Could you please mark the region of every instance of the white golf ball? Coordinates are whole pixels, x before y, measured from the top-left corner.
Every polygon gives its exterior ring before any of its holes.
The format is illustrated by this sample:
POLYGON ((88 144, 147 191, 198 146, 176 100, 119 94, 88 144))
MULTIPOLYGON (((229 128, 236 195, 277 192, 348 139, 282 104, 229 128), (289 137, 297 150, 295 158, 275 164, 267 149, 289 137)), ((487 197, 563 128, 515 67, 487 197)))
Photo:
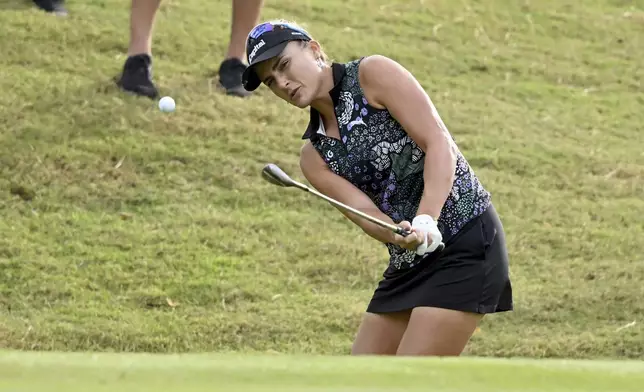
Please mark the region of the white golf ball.
POLYGON ((175 103, 174 99, 168 96, 163 96, 159 101, 159 109, 164 112, 173 112, 175 109, 175 103))

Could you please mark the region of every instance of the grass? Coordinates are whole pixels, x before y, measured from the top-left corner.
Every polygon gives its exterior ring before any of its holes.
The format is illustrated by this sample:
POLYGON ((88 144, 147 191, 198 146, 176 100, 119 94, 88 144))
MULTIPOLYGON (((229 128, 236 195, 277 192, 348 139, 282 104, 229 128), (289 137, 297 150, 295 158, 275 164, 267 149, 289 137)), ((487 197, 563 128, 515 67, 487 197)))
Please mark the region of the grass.
MULTIPOLYGON (((297 160, 308 115, 272 98, 265 89, 244 101, 220 94, 212 77, 226 49, 229 31, 229 1, 165 1, 157 21, 154 43, 154 74, 163 95, 172 95, 178 104, 175 114, 160 113, 153 101, 120 94, 111 81, 123 64, 128 38, 128 0, 69 2, 70 16, 64 20, 4 1, 0 13, 3 37, 0 41, 0 216, 0 348, 37 351, 256 352, 346 355, 367 302, 387 263, 386 249, 361 233, 330 206, 297 191, 277 188, 260 180, 261 167, 273 162, 301 181, 297 160)), ((336 62, 374 53, 389 55, 412 71, 431 96, 464 153, 491 194, 507 230, 516 312, 486 318, 465 352, 467 356, 583 358, 643 358, 644 277, 644 160, 643 147, 644 5, 641 1, 544 1, 362 0, 297 1, 267 1, 263 19, 282 17, 304 23, 336 62)), ((84 377, 73 370, 87 357, 70 356, 70 362, 38 372, 44 383, 59 372, 84 377)), ((483 378, 488 366, 515 371, 509 362, 470 362, 483 378)), ((5 361, 55 361, 61 357, 10 355, 5 361)), ((136 366, 155 368, 166 360, 136 356, 136 366)), ((435 362, 444 375, 462 374, 452 362, 435 362)), ((187 359, 186 374, 202 373, 200 359, 187 359)), ((137 373, 136 377, 170 380, 161 366, 160 373, 137 373)), ((590 389, 604 375, 586 372, 590 389)), ((116 381, 117 367, 104 377, 116 381)), ((227 359, 212 359, 218 369, 227 359)), ((279 363, 307 365, 294 359, 279 363)))
POLYGON ((643 362, 623 361, 600 362, 596 361, 469 359, 365 358, 326 356, 241 355, 237 354, 218 355, 76 354, 46 353, 0 353, 0 389, 30 392, 38 390, 74 392, 79 391, 176 391, 296 391, 300 392, 325 391, 425 391, 429 389, 439 392, 473 390, 484 392, 536 391, 567 392, 589 391, 614 392, 640 391, 644 376, 643 362))

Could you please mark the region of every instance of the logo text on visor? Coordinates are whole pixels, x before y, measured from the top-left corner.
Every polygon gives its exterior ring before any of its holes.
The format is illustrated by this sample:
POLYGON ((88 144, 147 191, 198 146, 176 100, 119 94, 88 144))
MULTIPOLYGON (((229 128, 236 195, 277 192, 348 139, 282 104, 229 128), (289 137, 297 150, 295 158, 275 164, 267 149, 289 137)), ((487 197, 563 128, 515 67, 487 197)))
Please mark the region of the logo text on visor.
POLYGON ((263 40, 262 40, 256 44, 255 45, 252 50, 249 56, 249 62, 252 62, 257 53, 258 50, 265 45, 265 41, 263 40))

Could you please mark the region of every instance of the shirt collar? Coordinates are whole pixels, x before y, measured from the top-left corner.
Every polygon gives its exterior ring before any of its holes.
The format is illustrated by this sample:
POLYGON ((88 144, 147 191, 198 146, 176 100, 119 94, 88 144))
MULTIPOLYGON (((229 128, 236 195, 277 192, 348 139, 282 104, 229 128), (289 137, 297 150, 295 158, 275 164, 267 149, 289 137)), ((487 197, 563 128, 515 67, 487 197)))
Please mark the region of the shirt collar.
MULTIPOLYGON (((334 87, 329 91, 334 107, 338 104, 339 99, 342 86, 341 82, 345 74, 345 64, 333 62, 332 66, 334 87)), ((304 134, 303 133, 302 139, 308 139, 316 135, 320 125, 320 115, 318 111, 311 107, 310 110, 310 117, 308 125, 304 134)))

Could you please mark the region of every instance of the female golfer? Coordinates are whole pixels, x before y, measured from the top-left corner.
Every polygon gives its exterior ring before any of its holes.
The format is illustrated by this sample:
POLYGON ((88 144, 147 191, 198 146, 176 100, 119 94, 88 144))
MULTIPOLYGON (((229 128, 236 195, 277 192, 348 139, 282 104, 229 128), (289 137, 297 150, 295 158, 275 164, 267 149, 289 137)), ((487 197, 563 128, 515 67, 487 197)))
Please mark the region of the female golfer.
POLYGON ((402 237, 348 212, 342 212, 369 235, 385 244, 390 254, 389 264, 367 308, 352 348, 352 354, 411 355, 460 355, 484 314, 513 310, 512 293, 503 227, 485 189, 459 150, 428 96, 413 76, 395 61, 380 55, 369 56, 345 63, 329 62, 319 43, 300 27, 293 23, 278 21, 257 25, 248 36, 246 52, 249 66, 243 76, 244 87, 251 92, 263 83, 278 97, 299 108, 310 108, 310 121, 302 139, 308 139, 301 151, 300 166, 305 177, 318 191, 371 215, 410 230, 412 234, 402 237), (441 240, 446 245, 443 251, 435 251, 441 240))

